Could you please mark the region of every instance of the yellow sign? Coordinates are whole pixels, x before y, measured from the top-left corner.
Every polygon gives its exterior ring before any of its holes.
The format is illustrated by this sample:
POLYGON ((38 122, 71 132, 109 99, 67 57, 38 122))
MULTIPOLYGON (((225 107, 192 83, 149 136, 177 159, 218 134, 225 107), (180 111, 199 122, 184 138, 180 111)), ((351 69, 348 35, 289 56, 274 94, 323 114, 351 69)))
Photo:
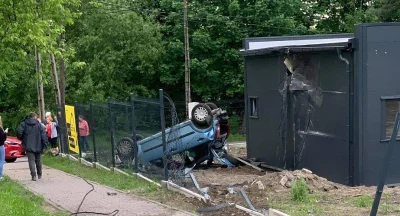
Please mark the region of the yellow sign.
POLYGON ((77 133, 76 121, 75 114, 74 106, 65 105, 66 122, 67 124, 68 136, 69 150, 78 154, 79 154, 78 138, 77 133))

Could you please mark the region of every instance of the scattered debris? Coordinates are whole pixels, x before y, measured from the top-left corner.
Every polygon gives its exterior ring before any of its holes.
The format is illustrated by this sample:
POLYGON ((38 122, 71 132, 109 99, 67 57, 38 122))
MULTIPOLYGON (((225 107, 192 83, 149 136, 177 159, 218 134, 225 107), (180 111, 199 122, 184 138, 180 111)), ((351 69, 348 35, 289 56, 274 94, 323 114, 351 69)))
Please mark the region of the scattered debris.
POLYGON ((198 213, 207 212, 216 211, 220 210, 224 208, 233 206, 233 204, 227 203, 222 203, 222 204, 206 207, 199 208, 196 210, 198 213))
POLYGON ((256 183, 257 185, 259 190, 265 190, 265 187, 261 181, 257 181, 256 183))
POLYGON ((118 194, 115 192, 107 192, 107 195, 110 196, 116 196, 118 194))
POLYGON ((257 190, 263 190, 259 183, 261 183, 264 187, 271 188, 276 191, 278 191, 286 189, 291 188, 293 182, 300 179, 304 179, 308 186, 311 191, 328 191, 335 190, 341 187, 340 185, 329 181, 325 178, 320 177, 312 173, 312 171, 305 169, 301 170, 277 172, 267 173, 265 175, 261 176, 256 179, 257 185, 257 190))
POLYGON ((248 197, 243 189, 240 189, 240 194, 245 202, 251 210, 256 211, 256 210, 252 204, 251 203, 248 197))
POLYGON ((312 171, 309 170, 305 168, 302 169, 303 172, 308 174, 312 174, 312 171))
POLYGON ((288 181, 288 177, 286 175, 284 176, 283 177, 280 181, 279 183, 283 186, 285 186, 288 181))

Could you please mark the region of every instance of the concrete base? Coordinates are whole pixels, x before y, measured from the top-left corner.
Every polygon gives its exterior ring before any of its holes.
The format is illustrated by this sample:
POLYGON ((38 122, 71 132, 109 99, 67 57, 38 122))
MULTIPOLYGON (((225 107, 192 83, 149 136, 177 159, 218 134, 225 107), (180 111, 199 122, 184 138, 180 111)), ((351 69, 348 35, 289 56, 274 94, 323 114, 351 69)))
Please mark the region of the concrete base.
POLYGON ((95 163, 93 164, 95 164, 95 168, 99 169, 108 170, 106 171, 111 171, 111 169, 106 167, 102 165, 97 162, 95 163))
POLYGON ((133 174, 140 178, 144 180, 154 184, 159 187, 162 187, 161 184, 154 181, 146 177, 139 173, 135 173, 133 174))
POLYGON ((89 162, 82 158, 79 159, 80 163, 81 164, 89 167, 93 167, 93 163, 89 162))
POLYGON ((115 173, 122 174, 128 176, 132 176, 127 173, 117 168, 113 167, 112 166, 111 171, 113 171, 115 173))
POLYGON ((73 156, 71 155, 69 155, 69 159, 75 161, 79 162, 79 160, 73 156))

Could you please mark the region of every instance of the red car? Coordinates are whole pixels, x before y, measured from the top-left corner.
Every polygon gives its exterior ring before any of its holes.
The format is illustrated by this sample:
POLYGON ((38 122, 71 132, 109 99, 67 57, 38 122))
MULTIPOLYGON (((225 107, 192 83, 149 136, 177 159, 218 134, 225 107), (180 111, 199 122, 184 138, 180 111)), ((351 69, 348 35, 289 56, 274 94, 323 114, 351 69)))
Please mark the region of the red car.
POLYGON ((21 141, 16 137, 8 136, 7 139, 4 144, 5 150, 5 161, 8 163, 16 162, 17 158, 24 157, 26 154, 24 149, 21 144, 21 141))

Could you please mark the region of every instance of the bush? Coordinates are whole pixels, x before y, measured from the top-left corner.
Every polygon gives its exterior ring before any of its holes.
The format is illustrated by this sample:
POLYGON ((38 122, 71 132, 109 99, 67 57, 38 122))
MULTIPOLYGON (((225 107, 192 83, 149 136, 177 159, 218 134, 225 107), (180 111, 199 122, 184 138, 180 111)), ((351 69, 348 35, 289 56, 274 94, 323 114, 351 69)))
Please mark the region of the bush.
POLYGON ((307 185, 304 179, 302 178, 299 179, 292 182, 291 192, 292 200, 300 202, 305 202, 309 200, 309 190, 307 185))

